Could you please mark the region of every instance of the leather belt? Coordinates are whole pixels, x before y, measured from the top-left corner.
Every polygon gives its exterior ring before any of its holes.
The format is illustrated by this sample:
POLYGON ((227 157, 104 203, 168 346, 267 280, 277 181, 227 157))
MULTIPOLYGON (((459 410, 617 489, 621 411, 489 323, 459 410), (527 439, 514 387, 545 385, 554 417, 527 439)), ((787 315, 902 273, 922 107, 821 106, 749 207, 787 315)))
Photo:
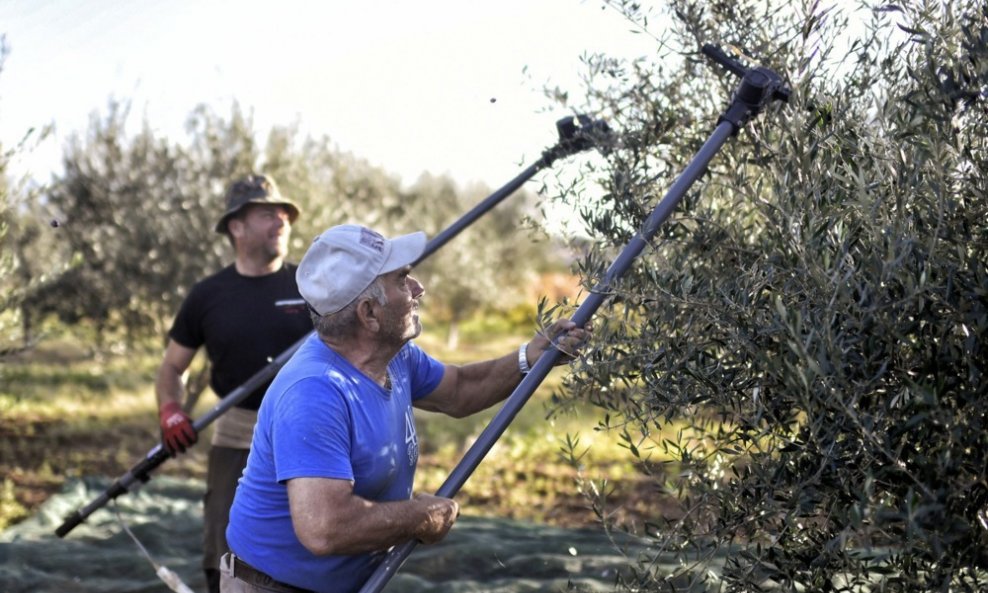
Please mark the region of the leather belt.
POLYGON ((233 576, 238 579, 252 585, 263 588, 268 591, 279 593, 313 593, 312 591, 283 583, 272 578, 272 577, 248 564, 235 555, 233 555, 233 576))

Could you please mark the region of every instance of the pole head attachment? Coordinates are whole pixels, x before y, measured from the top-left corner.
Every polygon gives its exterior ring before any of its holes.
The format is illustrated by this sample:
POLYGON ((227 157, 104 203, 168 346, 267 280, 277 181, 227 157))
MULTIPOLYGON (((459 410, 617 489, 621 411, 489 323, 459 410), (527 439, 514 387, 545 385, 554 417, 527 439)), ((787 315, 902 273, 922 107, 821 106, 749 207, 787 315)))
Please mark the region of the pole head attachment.
POLYGON ((750 118, 759 113, 771 102, 776 100, 788 102, 791 91, 776 72, 765 67, 746 68, 737 60, 729 56, 717 46, 708 44, 703 46, 702 53, 742 79, 733 96, 731 105, 719 119, 718 124, 724 121, 731 122, 735 135, 750 118))
POLYGON ((556 123, 559 140, 557 144, 543 153, 543 160, 546 166, 551 164, 556 159, 574 154, 595 147, 606 154, 613 143, 613 134, 608 125, 603 119, 595 119, 583 114, 579 114, 560 119, 556 123))

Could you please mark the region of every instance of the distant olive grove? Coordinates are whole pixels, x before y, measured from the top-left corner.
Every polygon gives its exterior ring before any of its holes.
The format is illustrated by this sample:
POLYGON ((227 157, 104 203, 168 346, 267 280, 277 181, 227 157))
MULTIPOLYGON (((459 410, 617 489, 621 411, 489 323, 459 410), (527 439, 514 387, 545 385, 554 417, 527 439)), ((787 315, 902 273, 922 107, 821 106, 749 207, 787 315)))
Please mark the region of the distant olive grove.
MULTIPOLYGON (((262 142, 249 114, 234 104, 226 115, 200 105, 186 118, 187 139, 172 139, 155 134, 152 121, 134 121, 126 101, 111 101, 103 112, 93 114, 88 129, 74 134, 63 149, 62 171, 48 180, 20 180, 16 187, 3 175, 2 261, 4 298, 0 315, 7 328, 4 349, 19 348, 37 338, 39 324, 52 320, 89 329, 98 349, 111 337, 117 344, 134 344, 162 335, 191 283, 231 261, 231 247, 212 227, 224 208, 223 195, 229 180, 255 170, 274 176, 282 192, 300 205, 303 213, 294 226, 290 259, 298 261, 312 237, 332 225, 347 222, 366 224, 389 234, 422 230, 432 237, 491 193, 481 185, 461 187, 448 178, 424 174, 408 187, 394 175, 332 144, 328 138, 303 137, 297 124, 273 127, 262 142)), ((506 310, 518 305, 522 290, 547 269, 566 269, 566 265, 525 222, 535 208, 535 197, 524 189, 502 203, 420 267, 419 274, 428 286, 429 312, 456 337, 457 324, 481 310, 506 310)))

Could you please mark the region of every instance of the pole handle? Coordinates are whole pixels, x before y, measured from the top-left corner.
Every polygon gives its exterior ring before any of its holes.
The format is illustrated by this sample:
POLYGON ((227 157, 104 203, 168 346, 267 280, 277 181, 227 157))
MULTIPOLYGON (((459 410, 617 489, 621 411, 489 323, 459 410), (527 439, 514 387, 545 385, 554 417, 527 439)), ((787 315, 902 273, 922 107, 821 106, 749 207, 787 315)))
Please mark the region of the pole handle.
POLYGON ((739 61, 731 57, 718 46, 711 44, 706 44, 701 47, 701 52, 739 78, 744 76, 747 70, 739 61))

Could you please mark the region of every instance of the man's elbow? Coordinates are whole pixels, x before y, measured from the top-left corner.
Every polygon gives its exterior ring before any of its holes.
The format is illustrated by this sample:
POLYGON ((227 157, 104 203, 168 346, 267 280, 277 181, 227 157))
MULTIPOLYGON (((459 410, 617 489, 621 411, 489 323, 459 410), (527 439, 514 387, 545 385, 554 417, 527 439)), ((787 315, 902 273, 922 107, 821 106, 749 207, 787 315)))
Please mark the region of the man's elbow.
POLYGON ((333 542, 326 540, 317 541, 311 540, 302 542, 307 551, 316 556, 322 556, 335 555, 341 553, 333 546, 333 542))
POLYGON ((468 405, 469 401, 464 398, 440 397, 430 396, 429 398, 419 400, 413 404, 418 409, 429 412, 444 415, 458 419, 467 417, 475 413, 480 410, 473 409, 468 405))
POLYGON ((345 544, 327 533, 314 533, 307 530, 303 531, 296 530, 296 535, 299 541, 305 549, 314 555, 319 556, 334 555, 344 553, 345 544))
POLYGON ((455 419, 460 419, 465 418, 477 412, 479 410, 474 410, 461 407, 452 408, 445 412, 447 415, 455 419))

